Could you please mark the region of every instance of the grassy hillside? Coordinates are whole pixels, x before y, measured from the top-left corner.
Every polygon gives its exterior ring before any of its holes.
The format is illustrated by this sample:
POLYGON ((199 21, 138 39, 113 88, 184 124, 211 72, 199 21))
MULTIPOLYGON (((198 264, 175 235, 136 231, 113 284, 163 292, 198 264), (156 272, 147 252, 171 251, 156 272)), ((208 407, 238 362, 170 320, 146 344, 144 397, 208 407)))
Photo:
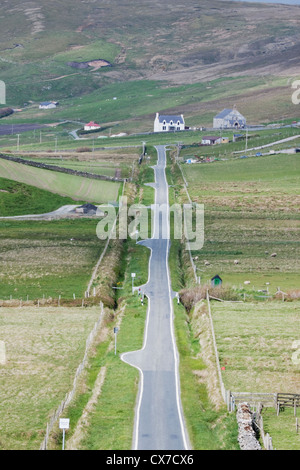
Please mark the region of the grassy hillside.
POLYGON ((71 204, 76 204, 79 202, 67 197, 63 197, 57 194, 39 189, 33 186, 27 185, 3 178, 0 178, 0 217, 33 214, 41 214, 53 211, 64 205, 71 204))
POLYGON ((99 203, 103 203, 117 200, 120 184, 112 182, 86 178, 28 166, 10 161, 4 160, 0 160, 0 174, 5 178, 32 185, 38 188, 53 192, 60 195, 80 201, 85 200, 86 202, 99 203))
MULTIPOLYGON (((177 0, 170 2, 125 1, 110 0, 109 4, 76 1, 28 2, 20 6, 18 0, 0 5, 0 62, 1 78, 7 84, 7 104, 24 110, 3 122, 22 118, 29 121, 54 122, 60 119, 98 120, 102 123, 147 120, 157 111, 184 112, 187 118, 197 119, 206 125, 220 108, 237 105, 252 121, 296 117, 296 106, 291 103, 291 78, 297 75, 297 56, 299 48, 299 6, 260 4, 214 0, 204 0, 199 4, 188 0, 183 4, 177 0), (100 59, 107 60, 112 66, 99 68, 92 66, 83 69, 73 68, 67 63, 92 61, 100 59), (58 100, 62 103, 58 109, 50 112, 39 112, 37 105, 41 100, 58 100), (112 102, 112 97, 118 97, 117 102, 112 102)), ((139 123, 142 130, 148 130, 148 122, 144 127, 139 123)))

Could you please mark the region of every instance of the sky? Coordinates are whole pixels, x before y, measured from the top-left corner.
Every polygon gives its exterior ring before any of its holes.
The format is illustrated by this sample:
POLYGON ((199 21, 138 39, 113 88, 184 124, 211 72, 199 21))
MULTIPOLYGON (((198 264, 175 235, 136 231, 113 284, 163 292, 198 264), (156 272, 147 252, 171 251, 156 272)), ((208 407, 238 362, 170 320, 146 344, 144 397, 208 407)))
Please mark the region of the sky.
POLYGON ((300 0, 234 0, 237 1, 244 1, 260 3, 276 3, 292 5, 300 5, 300 0))

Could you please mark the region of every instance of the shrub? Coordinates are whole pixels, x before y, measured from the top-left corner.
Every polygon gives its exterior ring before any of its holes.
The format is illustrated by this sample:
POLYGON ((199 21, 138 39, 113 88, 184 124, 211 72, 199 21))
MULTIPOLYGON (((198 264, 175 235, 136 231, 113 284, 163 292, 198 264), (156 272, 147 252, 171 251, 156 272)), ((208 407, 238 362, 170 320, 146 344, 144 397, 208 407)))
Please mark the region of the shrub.
POLYGON ((80 147, 75 150, 79 153, 87 152, 91 152, 92 151, 91 148, 87 147, 80 147))
POLYGON ((291 289, 293 290, 289 290, 288 289, 286 298, 289 300, 299 300, 300 298, 300 289, 291 289))
POLYGON ((14 113, 13 109, 7 107, 5 108, 0 109, 0 118, 5 117, 10 115, 14 113))
POLYGON ((180 291, 180 298, 182 303, 188 312, 201 300, 205 299, 207 295, 207 290, 210 296, 223 300, 231 301, 235 301, 240 300, 237 293, 233 289, 226 287, 221 286, 217 287, 212 287, 208 285, 198 286, 191 288, 184 289, 180 291))

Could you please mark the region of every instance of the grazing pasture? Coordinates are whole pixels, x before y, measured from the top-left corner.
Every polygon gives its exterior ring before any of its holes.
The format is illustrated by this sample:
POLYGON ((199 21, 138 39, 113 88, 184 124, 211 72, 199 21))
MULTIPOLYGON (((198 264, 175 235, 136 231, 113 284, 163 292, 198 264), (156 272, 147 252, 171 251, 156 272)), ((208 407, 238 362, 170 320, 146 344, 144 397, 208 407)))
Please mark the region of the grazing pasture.
MULTIPOLYGON (((224 282, 242 289, 265 290, 274 293, 278 287, 285 290, 299 287, 299 248, 300 231, 299 214, 300 200, 299 196, 300 174, 300 163, 297 153, 288 155, 273 155, 242 160, 238 159, 205 164, 181 165, 188 184, 188 191, 193 201, 204 204, 205 212, 205 237, 203 249, 193 254, 197 268, 197 273, 203 283, 209 283, 214 274, 219 274, 224 282)), ((185 192, 180 189, 181 198, 186 197, 185 192)))
POLYGON ((212 302, 211 308, 221 368, 225 368, 222 372, 223 381, 226 389, 233 391, 274 393, 278 392, 291 393, 299 393, 300 385, 300 374, 299 365, 293 361, 293 343, 299 339, 300 325, 299 301, 291 302, 272 301, 262 303, 248 302, 244 303, 220 302, 212 302))
POLYGON ((71 299, 75 293, 76 298, 83 297, 93 270, 104 247, 106 241, 98 240, 96 233, 97 221, 92 219, 72 220, 41 221, 0 221, 0 299, 7 300, 12 296, 13 299, 32 300, 43 297, 56 299, 60 296, 66 299, 71 299))
POLYGON ((0 159, 0 173, 2 177, 23 183, 35 186, 48 191, 77 200, 95 203, 103 203, 117 200, 120 184, 114 182, 91 179, 43 169, 28 166, 14 162, 0 159))
POLYGON ((1 340, 5 342, 6 356, 6 362, 0 366, 0 398, 2 405, 0 411, 0 448, 4 450, 38 450, 43 439, 49 416, 56 410, 67 393, 71 390, 75 373, 84 356, 87 338, 100 316, 100 307, 93 307, 84 309, 76 308, 22 307, 24 308, 1 308, 0 316, 1 340))

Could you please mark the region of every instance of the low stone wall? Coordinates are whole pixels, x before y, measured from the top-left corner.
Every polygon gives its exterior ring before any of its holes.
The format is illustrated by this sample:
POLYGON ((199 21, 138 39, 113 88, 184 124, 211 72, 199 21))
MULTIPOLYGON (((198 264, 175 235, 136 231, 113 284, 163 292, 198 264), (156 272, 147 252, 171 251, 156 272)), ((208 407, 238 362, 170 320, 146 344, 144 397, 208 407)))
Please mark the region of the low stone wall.
POLYGON ((50 170, 58 172, 61 172, 69 174, 88 178, 93 179, 103 180, 117 182, 124 182, 126 179, 115 177, 111 177, 103 175, 99 175, 91 173, 78 171, 62 167, 61 166, 45 164, 40 162, 35 162, 31 160, 26 160, 22 158, 14 157, 2 154, 0 154, 0 158, 22 164, 32 166, 37 168, 50 170))
POLYGON ((253 414, 250 407, 249 403, 239 403, 237 409, 237 416, 238 428, 239 432, 238 439, 241 450, 262 450, 260 445, 256 437, 256 434, 254 426, 254 421, 253 414))

